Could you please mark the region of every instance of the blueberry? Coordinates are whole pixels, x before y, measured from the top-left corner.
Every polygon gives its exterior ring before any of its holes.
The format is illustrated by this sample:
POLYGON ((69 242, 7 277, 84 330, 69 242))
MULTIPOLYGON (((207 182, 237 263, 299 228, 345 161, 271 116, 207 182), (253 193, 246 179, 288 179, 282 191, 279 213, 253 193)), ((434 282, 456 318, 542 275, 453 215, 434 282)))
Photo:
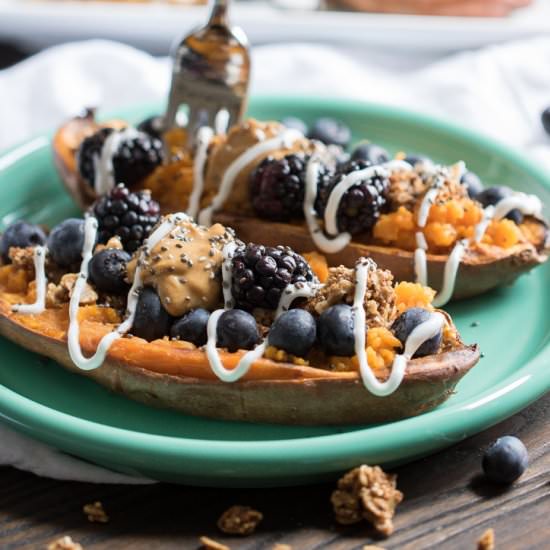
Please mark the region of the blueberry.
POLYGON ((541 117, 542 124, 546 132, 550 135, 550 107, 548 107, 542 112, 541 117))
MULTIPOLYGON (((503 199, 512 195, 513 190, 506 186, 493 186, 485 189, 474 198, 482 204, 483 208, 491 205, 495 205, 503 199)), ((523 221, 523 216, 517 208, 507 213, 506 218, 511 220, 518 224, 523 221)))
POLYGON ((351 129, 342 122, 332 118, 320 118, 315 121, 309 133, 308 137, 311 139, 315 139, 328 145, 332 144, 347 148, 351 140, 351 129))
POLYGON ((353 309, 349 306, 344 304, 340 304, 331 307, 324 311, 319 318, 317 327, 319 343, 327 354, 341 356, 353 356, 355 353, 354 318, 353 309))
POLYGON ((285 127, 291 129, 295 129, 301 132, 302 134, 307 135, 308 133, 308 128, 305 122, 300 119, 296 117, 289 116, 282 119, 281 122, 285 127))
POLYGON ((145 286, 140 293, 133 325, 130 332, 134 335, 149 341, 160 339, 169 334, 171 322, 171 318, 162 305, 160 298, 154 289, 145 286))
POLYGON ((63 221, 53 228, 48 238, 48 249, 53 260, 59 267, 68 267, 77 264, 81 261, 84 241, 84 219, 69 218, 63 221))
MULTIPOLYGON (((396 337, 404 347, 408 337, 417 326, 426 321, 431 317, 432 313, 426 309, 414 307, 407 310, 398 317, 394 322, 391 327, 396 337)), ((422 344, 415 353, 413 357, 421 357, 436 354, 440 348, 442 337, 442 331, 441 331, 433 337, 422 344)))
POLYGON ((153 137, 160 139, 162 135, 164 123, 164 118, 159 115, 155 115, 147 118, 140 122, 136 129, 147 134, 153 137))
POLYGON ((484 191, 484 187, 479 177, 475 173, 470 171, 465 171, 460 180, 460 181, 466 188, 470 198, 476 198, 480 193, 484 191))
POLYGON ((20 220, 10 224, 0 238, 0 254, 4 262, 9 262, 9 249, 12 247, 25 248, 31 246, 43 245, 46 241, 46 236, 43 230, 38 226, 20 220))
POLYGON ((217 343, 218 347, 227 348, 231 353, 240 349, 252 349, 259 340, 260 337, 256 322, 252 315, 242 310, 233 309, 224 312, 219 318, 217 328, 217 343))
POLYGON ((206 344, 207 340, 207 325, 210 314, 207 310, 201 308, 190 311, 173 323, 170 334, 172 338, 176 338, 180 340, 190 342, 198 346, 202 346, 206 344))
POLYGON ((432 162, 430 158, 424 155, 408 154, 403 160, 408 163, 412 165, 413 167, 417 164, 422 163, 430 163, 432 162))
POLYGON ((519 478, 524 472, 528 465, 528 453, 526 448, 522 442, 517 438, 513 436, 504 436, 496 440, 486 451, 483 457, 482 465, 484 473, 491 481, 508 484, 513 482, 519 478))
POLYGON ((94 255, 91 260, 89 266, 89 273, 91 282, 101 291, 112 294, 121 294, 127 292, 128 286, 125 280, 127 271, 126 267, 131 258, 130 254, 122 250, 114 249, 104 249, 94 255))
POLYGON ((268 337, 268 344, 299 357, 305 357, 313 345, 316 339, 316 321, 310 313, 302 309, 293 309, 283 314, 272 324, 268 337))
POLYGON ((351 158, 352 161, 362 160, 367 161, 374 165, 382 164, 390 160, 389 153, 382 147, 372 143, 362 143, 356 147, 352 153, 351 158))

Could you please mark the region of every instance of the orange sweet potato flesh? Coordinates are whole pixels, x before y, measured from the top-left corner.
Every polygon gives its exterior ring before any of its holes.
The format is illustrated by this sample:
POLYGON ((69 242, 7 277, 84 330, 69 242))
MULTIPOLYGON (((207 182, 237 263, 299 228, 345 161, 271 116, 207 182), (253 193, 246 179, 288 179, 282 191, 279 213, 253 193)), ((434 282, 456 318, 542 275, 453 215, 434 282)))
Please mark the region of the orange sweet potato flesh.
MULTIPOLYGON (((67 306, 48 310, 38 315, 14 314, 10 305, 25 300, 25 295, 3 292, 0 296, 0 334, 29 350, 51 358, 71 371, 88 376, 110 389, 150 405, 172 408, 188 414, 231 420, 307 425, 360 424, 386 421, 409 417, 430 410, 447 399, 460 379, 479 359, 478 346, 465 346, 459 341, 454 349, 436 355, 409 361, 404 380, 398 390, 388 397, 375 397, 366 390, 356 372, 335 372, 307 366, 299 366, 263 359, 256 361, 243 379, 234 383, 220 382, 212 372, 204 352, 182 342, 160 340, 149 343, 136 337, 120 339, 113 344, 103 365, 94 371, 83 371, 74 366, 68 354, 66 339, 68 324, 67 306)), ((83 320, 81 324, 81 345, 85 354, 92 354, 102 336, 114 326, 93 320, 83 320)), ((226 368, 233 368, 244 352, 230 353, 221 350, 220 355, 226 368)), ((383 380, 389 375, 389 369, 381 369, 375 373, 383 380)))
MULTIPOLYGON (((483 245, 479 245, 479 250, 470 250, 464 257, 460 265, 452 299, 460 299, 479 295, 496 287, 513 283, 518 277, 546 261, 550 252, 550 244, 545 226, 542 222, 530 219, 528 223, 532 226, 532 234, 537 235, 540 241, 536 246, 529 243, 521 243, 507 249, 498 249, 492 246, 490 251, 483 250, 483 245)), ((235 229, 241 241, 254 241, 258 234, 262 236, 262 244, 267 246, 286 245, 296 250, 314 250, 315 246, 305 225, 280 223, 220 212, 215 215, 215 220, 235 229)), ((380 267, 390 270, 397 281, 414 281, 414 252, 374 244, 352 241, 346 248, 337 253, 325 255, 330 265, 353 265, 359 257, 370 256, 380 267)), ((443 282, 443 274, 448 255, 427 254, 429 285, 435 289, 441 289, 443 282)))

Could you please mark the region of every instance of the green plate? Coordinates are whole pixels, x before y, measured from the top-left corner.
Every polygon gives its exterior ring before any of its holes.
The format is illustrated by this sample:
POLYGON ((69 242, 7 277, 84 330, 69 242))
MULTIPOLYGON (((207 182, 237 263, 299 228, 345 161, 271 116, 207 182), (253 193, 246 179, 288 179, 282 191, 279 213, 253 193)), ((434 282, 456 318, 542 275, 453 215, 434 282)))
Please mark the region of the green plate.
MULTIPOLYGON (((190 417, 169 411, 150 408, 109 392, 84 377, 69 373, 52 362, 24 350, 6 340, 0 340, 0 417, 15 428, 67 452, 119 471, 164 480, 200 485, 237 486, 268 486, 298 484, 316 481, 363 462, 393 464, 410 460, 454 443, 515 413, 550 389, 550 265, 544 265, 512 286, 448 307, 466 342, 479 342, 485 357, 458 385, 456 394, 436 410, 408 420, 368 427, 326 427, 308 428, 223 422, 190 417)), ((505 184, 537 194, 550 205, 550 177, 517 153, 468 130, 410 112, 361 103, 303 98, 262 98, 251 102, 250 114, 262 120, 296 114, 309 122, 321 115, 338 117, 350 125, 356 138, 368 138, 394 151, 422 152, 445 164, 462 159, 489 184, 505 184)), ((0 157, 0 221, 4 225, 19 217, 52 224, 76 212, 54 171, 48 139, 42 136, 0 157)), ((134 122, 155 111, 146 107, 121 114, 134 122)))

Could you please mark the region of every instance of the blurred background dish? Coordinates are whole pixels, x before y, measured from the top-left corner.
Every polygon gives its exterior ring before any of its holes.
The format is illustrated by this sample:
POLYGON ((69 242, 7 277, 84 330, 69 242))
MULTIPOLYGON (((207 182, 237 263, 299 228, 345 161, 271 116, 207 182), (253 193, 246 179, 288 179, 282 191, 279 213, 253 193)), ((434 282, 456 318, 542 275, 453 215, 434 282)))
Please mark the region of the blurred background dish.
MULTIPOLYGON (((404 48, 428 56, 550 33, 550 1, 539 0, 502 18, 409 15, 378 13, 360 13, 311 9, 319 3, 313 0, 282 1, 239 1, 232 7, 233 17, 245 31, 253 44, 302 41, 354 46, 367 46, 387 50, 400 50, 404 48)), ((15 44, 27 54, 45 47, 64 42, 92 38, 105 38, 121 41, 156 54, 166 54, 175 39, 204 20, 206 13, 205 1, 179 0, 105 0, 110 4, 106 10, 106 1, 12 0, 0 0, 0 41, 15 44)))

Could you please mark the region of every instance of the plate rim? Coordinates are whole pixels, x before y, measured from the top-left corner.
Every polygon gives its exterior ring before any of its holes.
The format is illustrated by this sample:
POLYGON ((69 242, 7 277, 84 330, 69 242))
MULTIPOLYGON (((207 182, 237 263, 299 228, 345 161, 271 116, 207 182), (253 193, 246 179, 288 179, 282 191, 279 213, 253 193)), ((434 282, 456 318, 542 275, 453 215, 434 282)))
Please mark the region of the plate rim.
MULTIPOLYGON (((16 428, 38 436, 43 432, 59 440, 70 440, 72 444, 105 445, 120 452, 139 451, 140 456, 152 459, 175 455, 199 458, 209 463, 235 464, 249 461, 266 464, 277 462, 281 458, 276 451, 283 451, 287 458, 299 458, 300 462, 317 461, 319 471, 319 456, 323 456, 323 461, 343 459, 357 453, 388 452, 399 435, 400 446, 414 446, 421 437, 444 438, 452 443, 482 429, 486 428, 524 408, 550 390, 550 370, 545 367, 550 361, 550 338, 547 338, 534 356, 499 384, 478 395, 473 402, 458 404, 399 421, 373 426, 360 426, 343 433, 261 441, 239 440, 210 440, 161 435, 112 426, 74 416, 34 401, 0 384, 0 418, 16 428), (481 409, 481 414, 466 416, 470 411, 481 409), (433 428, 434 419, 438 425, 437 432, 433 428)), ((409 123, 424 125, 437 132, 450 134, 478 145, 508 159, 550 190, 550 174, 531 164, 526 156, 515 151, 496 139, 444 119, 406 109, 369 102, 308 96, 279 95, 275 96, 259 96, 251 100, 251 107, 290 102, 298 110, 302 104, 315 109, 338 109, 361 111, 365 114, 375 111, 377 115, 393 119, 406 118, 409 123)), ((147 103, 116 111, 117 116, 132 117, 132 113, 152 112, 159 103, 147 103)), ((4 157, 40 137, 51 140, 52 132, 40 134, 0 154, 0 163, 4 157)), ((28 154, 14 162, 24 162, 28 154)))

